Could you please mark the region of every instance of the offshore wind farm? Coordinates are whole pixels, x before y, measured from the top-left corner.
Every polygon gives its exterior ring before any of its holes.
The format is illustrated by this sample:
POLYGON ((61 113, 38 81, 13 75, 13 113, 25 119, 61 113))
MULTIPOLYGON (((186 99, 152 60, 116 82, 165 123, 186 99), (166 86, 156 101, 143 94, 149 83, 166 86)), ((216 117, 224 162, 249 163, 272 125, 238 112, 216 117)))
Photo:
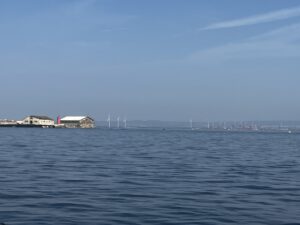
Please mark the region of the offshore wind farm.
POLYGON ((276 132, 291 133, 300 132, 300 121, 207 121, 194 121, 191 119, 187 121, 174 121, 152 120, 133 120, 127 121, 125 116, 121 124, 120 116, 116 116, 114 120, 110 113, 106 121, 102 120, 95 121, 98 128, 125 129, 148 129, 183 130, 188 130, 208 132, 213 132, 211 131, 220 132, 276 132))

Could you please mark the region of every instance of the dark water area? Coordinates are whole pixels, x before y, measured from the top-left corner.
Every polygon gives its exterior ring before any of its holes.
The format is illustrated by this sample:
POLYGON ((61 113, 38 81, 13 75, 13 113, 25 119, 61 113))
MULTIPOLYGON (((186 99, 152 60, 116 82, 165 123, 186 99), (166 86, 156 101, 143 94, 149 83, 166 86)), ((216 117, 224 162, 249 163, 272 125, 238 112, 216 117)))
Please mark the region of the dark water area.
POLYGON ((48 129, 0 128, 0 221, 8 225, 18 225, 113 224, 147 224, 152 225, 167 224, 300 224, 300 134, 224 133, 210 133, 191 131, 138 130, 70 129, 48 129))

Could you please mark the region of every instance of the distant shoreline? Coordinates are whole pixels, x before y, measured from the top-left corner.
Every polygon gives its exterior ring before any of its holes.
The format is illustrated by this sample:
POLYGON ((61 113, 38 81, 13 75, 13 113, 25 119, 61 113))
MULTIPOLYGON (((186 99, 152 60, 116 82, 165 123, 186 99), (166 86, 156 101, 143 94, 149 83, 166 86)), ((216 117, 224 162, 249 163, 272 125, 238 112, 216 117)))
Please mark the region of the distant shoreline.
MULTIPOLYGON (((147 130, 152 131, 150 130, 157 131, 180 131, 206 133, 237 133, 270 134, 275 133, 282 134, 300 134, 300 130, 298 129, 292 130, 269 129, 257 130, 248 130, 238 129, 234 130, 214 129, 204 129, 198 128, 192 129, 180 127, 174 128, 176 127, 135 127, 119 128, 115 128, 117 127, 110 128, 103 126, 97 126, 93 128, 110 131, 109 130, 115 131, 120 130, 120 131, 125 130, 129 130, 133 131, 136 130, 145 131, 147 130)), ((0 129, 3 128, 56 128, 64 128, 68 129, 66 127, 58 126, 30 125, 28 124, 0 124, 0 129)), ((81 129, 83 128, 78 128, 81 129)))

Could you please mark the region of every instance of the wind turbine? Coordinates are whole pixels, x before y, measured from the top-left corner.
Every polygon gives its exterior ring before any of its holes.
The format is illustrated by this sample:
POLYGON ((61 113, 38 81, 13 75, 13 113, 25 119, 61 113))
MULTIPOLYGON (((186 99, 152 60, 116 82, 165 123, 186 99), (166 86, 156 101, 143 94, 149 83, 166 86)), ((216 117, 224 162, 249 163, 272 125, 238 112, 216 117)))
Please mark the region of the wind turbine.
POLYGON ((108 127, 111 128, 111 118, 109 113, 107 121, 108 123, 108 127))
POLYGON ((118 115, 117 120, 117 127, 120 128, 120 117, 118 115))
POLYGON ((123 120, 124 124, 124 127, 126 130, 127 126, 127 121, 126 116, 123 120))

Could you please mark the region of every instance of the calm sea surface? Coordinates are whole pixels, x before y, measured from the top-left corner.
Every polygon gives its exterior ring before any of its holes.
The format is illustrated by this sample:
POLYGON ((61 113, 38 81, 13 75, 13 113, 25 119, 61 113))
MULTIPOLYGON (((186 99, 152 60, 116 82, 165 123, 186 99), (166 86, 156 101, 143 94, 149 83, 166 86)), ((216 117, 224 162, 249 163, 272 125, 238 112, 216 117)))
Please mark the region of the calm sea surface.
POLYGON ((152 225, 165 224, 276 224, 300 224, 300 134, 218 133, 208 133, 192 131, 134 130, 115 130, 93 129, 88 130, 72 129, 42 129, 0 128, 0 221, 8 225, 66 225, 112 224, 121 225, 148 224, 152 225))

